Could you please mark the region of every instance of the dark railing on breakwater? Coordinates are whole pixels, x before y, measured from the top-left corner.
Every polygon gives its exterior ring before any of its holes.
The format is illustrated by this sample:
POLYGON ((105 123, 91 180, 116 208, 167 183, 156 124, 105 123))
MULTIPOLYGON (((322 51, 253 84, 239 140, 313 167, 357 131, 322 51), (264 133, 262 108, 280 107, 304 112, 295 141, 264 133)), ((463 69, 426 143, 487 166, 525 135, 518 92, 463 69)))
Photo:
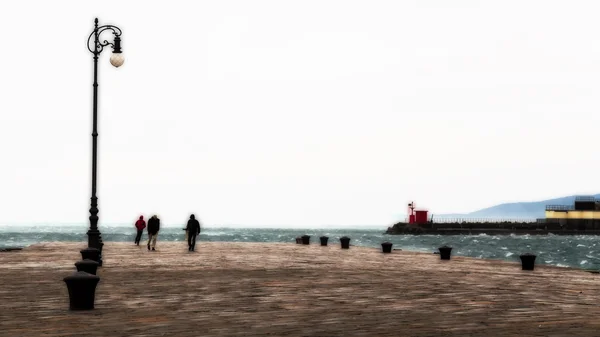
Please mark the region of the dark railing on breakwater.
MULTIPOLYGON (((549 224, 534 221, 535 222, 476 222, 442 223, 428 222, 430 223, 417 224, 416 227, 423 229, 439 230, 444 229, 512 229, 518 230, 521 229, 545 229, 549 224)), ((559 225, 550 224, 553 227, 559 227, 559 225)))
POLYGON ((546 211, 571 211, 575 210, 574 206, 572 205, 546 205, 546 211))

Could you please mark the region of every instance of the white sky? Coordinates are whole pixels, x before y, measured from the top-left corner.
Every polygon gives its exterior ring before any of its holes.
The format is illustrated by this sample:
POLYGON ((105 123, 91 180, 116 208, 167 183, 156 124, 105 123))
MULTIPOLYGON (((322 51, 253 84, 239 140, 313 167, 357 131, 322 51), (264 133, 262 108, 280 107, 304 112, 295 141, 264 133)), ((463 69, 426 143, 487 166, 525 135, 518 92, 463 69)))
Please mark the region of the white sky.
POLYGON ((0 3, 1 54, 0 59, 0 222, 87 222, 90 192, 92 90, 92 57, 85 45, 96 15, 102 24, 114 24, 122 28, 125 65, 116 70, 109 63, 110 49, 104 50, 99 63, 99 190, 101 223, 128 223, 140 214, 158 213, 164 223, 182 223, 192 211, 209 225, 376 225, 384 228, 403 217, 410 199, 435 213, 466 212, 508 201, 523 201, 600 191, 598 145, 600 74, 600 4, 596 1, 348 1, 108 1, 21 1, 0 3))

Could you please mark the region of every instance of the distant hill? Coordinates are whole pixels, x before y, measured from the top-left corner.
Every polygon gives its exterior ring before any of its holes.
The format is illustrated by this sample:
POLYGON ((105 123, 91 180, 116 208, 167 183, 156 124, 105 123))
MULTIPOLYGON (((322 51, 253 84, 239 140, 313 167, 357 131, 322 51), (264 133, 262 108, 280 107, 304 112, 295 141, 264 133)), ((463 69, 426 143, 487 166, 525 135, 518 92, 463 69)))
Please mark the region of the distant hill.
MULTIPOLYGON (((573 205, 576 195, 564 197, 540 201, 530 202, 525 202, 505 203, 464 214, 442 214, 438 215, 434 214, 434 218, 438 217, 451 218, 457 218, 461 217, 468 218, 545 218, 545 205, 573 205)), ((594 198, 600 198, 600 194, 595 194, 594 198)))

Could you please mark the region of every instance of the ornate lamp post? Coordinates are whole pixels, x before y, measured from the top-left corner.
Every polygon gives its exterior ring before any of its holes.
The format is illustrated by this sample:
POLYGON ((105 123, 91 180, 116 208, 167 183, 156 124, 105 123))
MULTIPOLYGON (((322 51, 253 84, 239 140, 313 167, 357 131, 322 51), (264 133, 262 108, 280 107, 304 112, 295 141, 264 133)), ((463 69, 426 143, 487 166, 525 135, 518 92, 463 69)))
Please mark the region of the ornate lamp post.
POLYGON ((97 126, 97 102, 98 84, 97 80, 98 68, 98 57, 105 47, 109 45, 113 48, 113 53, 110 58, 110 63, 116 67, 120 67, 124 62, 123 55, 121 49, 121 29, 112 25, 108 25, 98 26, 98 20, 96 17, 94 30, 90 35, 88 39, 88 50, 93 54, 94 66, 93 99, 93 126, 92 139, 93 143, 92 162, 92 190, 90 214, 90 227, 87 233, 88 237, 88 248, 95 248, 101 252, 98 261, 102 266, 102 260, 101 255, 103 244, 100 232, 98 228, 98 199, 96 195, 97 167, 97 139, 98 135, 97 126), (106 31, 111 31, 114 36, 113 43, 106 40, 100 41, 100 35, 106 31))

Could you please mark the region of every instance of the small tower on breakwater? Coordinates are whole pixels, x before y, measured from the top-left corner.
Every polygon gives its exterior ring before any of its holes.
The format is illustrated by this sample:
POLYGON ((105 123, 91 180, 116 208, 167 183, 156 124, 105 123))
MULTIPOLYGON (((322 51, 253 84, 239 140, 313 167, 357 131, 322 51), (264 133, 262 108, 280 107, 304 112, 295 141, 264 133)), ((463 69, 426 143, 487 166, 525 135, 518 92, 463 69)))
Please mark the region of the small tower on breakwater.
POLYGON ((409 219, 408 223, 411 224, 415 223, 415 216, 414 212, 415 206, 414 202, 410 202, 408 205, 408 213, 409 219))
POLYGON ((411 224, 420 224, 427 223, 428 219, 428 210, 415 210, 416 207, 414 201, 413 201, 408 204, 408 223, 411 224))

